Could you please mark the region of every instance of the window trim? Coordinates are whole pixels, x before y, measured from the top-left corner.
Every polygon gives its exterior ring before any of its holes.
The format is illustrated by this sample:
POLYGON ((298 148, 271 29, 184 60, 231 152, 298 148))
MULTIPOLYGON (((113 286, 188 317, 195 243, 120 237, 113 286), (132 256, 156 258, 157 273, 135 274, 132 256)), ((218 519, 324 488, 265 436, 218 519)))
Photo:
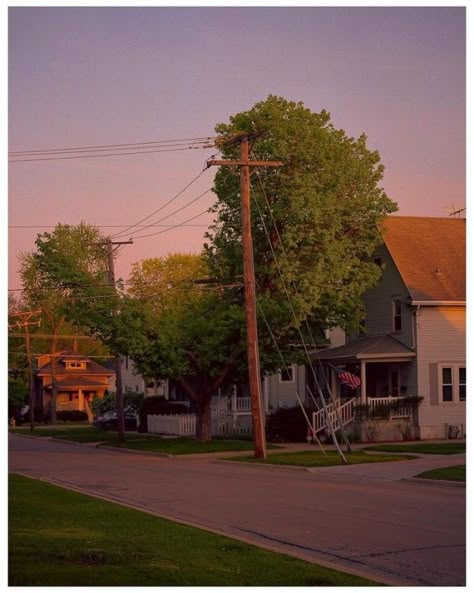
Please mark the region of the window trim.
POLYGON ((290 384, 294 384, 295 382, 295 373, 296 365, 292 364, 294 365, 288 365, 287 368, 290 372, 291 369, 291 376, 292 376, 291 380, 284 380, 282 377, 282 371, 280 370, 278 374, 279 378, 279 383, 290 384))
POLYGON ((398 296, 394 296, 396 297, 392 297, 392 333, 398 334, 403 332, 403 326, 402 303, 402 298, 398 296), (399 318, 400 322, 400 328, 396 328, 396 319, 399 318), (397 316, 396 309, 398 302, 400 306, 400 312, 397 316))
MULTIPOLYGON (((445 406, 449 406, 455 404, 465 404, 467 399, 461 400, 460 397, 460 390, 459 369, 466 368, 466 362, 438 362, 438 404, 445 406), (451 384, 453 392, 453 399, 450 401, 443 400, 443 386, 448 384, 443 384, 443 370, 448 368, 451 370, 451 384)), ((461 385, 466 386, 467 381, 461 385)))

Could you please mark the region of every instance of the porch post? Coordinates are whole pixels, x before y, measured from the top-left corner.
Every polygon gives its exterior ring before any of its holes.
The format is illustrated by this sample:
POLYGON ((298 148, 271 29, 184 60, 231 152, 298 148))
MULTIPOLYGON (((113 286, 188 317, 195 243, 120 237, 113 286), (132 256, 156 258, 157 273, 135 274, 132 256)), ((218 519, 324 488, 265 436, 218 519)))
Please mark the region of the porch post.
POLYGON ((79 401, 79 410, 84 410, 84 398, 82 389, 79 389, 78 393, 79 401))
POLYGON ((331 380, 331 391, 333 395, 334 395, 336 400, 339 400, 341 396, 340 397, 340 392, 338 383, 336 379, 336 374, 333 368, 331 367, 330 366, 331 380))
POLYGON ((366 388, 366 363, 363 361, 361 361, 361 404, 365 405, 367 403, 366 388))

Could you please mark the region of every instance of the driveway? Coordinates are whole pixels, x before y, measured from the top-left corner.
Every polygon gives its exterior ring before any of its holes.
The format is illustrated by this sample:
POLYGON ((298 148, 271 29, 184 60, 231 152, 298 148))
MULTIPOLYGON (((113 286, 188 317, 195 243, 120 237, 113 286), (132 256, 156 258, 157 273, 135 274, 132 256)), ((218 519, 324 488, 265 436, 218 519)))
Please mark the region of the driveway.
POLYGON ((408 468, 417 474, 422 464, 429 463, 430 467, 462 463, 459 456, 378 464, 299 471, 289 468, 271 468, 203 459, 168 458, 111 451, 10 435, 10 470, 144 510, 148 512, 244 540, 265 547, 392 584, 436 586, 461 586, 465 584, 465 489, 401 481, 398 476, 407 477, 408 468))

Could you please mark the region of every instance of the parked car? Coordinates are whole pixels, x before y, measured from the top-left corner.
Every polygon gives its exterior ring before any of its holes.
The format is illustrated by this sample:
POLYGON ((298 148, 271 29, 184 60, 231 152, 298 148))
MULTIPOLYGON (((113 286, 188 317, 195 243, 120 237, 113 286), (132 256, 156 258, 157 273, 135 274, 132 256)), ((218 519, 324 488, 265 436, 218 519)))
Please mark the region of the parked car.
MULTIPOLYGON (((104 430, 118 430, 118 419, 116 411, 109 411, 96 418, 93 422, 93 426, 100 428, 104 430)), ((124 410, 125 424, 125 430, 133 431, 137 430, 137 415, 134 411, 130 410, 124 410)))

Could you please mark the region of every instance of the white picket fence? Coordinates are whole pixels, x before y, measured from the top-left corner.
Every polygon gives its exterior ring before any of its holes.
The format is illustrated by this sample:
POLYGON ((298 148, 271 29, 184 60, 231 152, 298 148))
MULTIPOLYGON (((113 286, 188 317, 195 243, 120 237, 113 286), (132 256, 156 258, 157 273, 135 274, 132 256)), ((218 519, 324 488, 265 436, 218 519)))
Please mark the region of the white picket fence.
POLYGON ((147 424, 148 432, 167 435, 190 436, 194 437, 196 434, 196 416, 193 414, 182 414, 178 415, 147 415, 147 424))

